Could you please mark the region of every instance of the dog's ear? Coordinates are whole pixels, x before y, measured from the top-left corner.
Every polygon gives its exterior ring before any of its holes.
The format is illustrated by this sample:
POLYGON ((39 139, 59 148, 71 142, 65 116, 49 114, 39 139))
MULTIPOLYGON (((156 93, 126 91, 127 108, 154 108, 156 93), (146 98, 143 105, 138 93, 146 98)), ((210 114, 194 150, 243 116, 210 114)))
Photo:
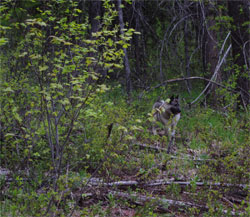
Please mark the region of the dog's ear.
POLYGON ((170 98, 170 102, 172 102, 174 100, 175 96, 173 94, 170 98))

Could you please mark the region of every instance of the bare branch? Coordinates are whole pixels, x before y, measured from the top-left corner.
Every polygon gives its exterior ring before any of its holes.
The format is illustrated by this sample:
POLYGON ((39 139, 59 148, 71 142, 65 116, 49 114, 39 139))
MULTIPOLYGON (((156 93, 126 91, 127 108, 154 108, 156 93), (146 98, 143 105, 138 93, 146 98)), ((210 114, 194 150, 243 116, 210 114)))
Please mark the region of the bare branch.
MULTIPOLYGON (((204 80, 212 83, 216 85, 226 89, 231 92, 235 93, 239 93, 239 91, 237 91, 234 89, 226 86, 215 81, 202 77, 196 76, 192 76, 194 77, 181 78, 171 79, 164 81, 161 83, 153 87, 149 87, 143 92, 139 95, 139 99, 140 97, 141 99, 145 92, 148 92, 154 89, 158 88, 167 84, 168 83, 178 82, 188 80, 204 80)), ((241 88, 237 88, 241 91, 250 96, 250 94, 246 91, 241 88)))
POLYGON ((216 79, 217 74, 219 70, 227 55, 232 46, 231 44, 226 51, 221 61, 219 62, 218 63, 215 69, 214 73, 212 77, 207 85, 197 98, 195 100, 191 102, 191 105, 195 103, 195 102, 199 100, 199 99, 206 91, 209 87, 213 80, 216 79))
MULTIPOLYGON (((249 40, 245 42, 243 46, 243 52, 245 64, 247 68, 248 70, 250 66, 250 58, 248 56, 246 46, 249 42, 250 44, 250 40, 249 40)), ((249 53, 249 50, 248 51, 249 53)))

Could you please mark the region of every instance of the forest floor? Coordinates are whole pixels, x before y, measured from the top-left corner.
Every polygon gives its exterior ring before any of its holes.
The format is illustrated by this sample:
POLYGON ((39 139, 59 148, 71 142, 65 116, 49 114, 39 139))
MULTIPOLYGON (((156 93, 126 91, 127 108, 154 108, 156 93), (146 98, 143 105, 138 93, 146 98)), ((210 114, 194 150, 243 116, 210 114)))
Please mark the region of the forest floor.
MULTIPOLYGON (((212 109, 203 109, 197 108, 192 111, 183 112, 182 117, 178 124, 175 142, 170 154, 167 153, 168 138, 164 134, 162 128, 158 127, 158 135, 153 135, 149 122, 146 118, 148 109, 143 108, 146 112, 141 115, 140 108, 137 110, 138 116, 131 120, 128 111, 124 112, 117 107, 112 110, 107 109, 107 118, 105 123, 105 116, 93 116, 101 119, 104 123, 100 126, 101 121, 89 121, 91 132, 99 132, 95 136, 101 140, 86 140, 86 149, 80 147, 83 152, 83 160, 70 160, 71 165, 58 180, 58 193, 54 202, 55 206, 50 212, 55 216, 101 216, 114 217, 119 216, 123 217, 142 216, 171 216, 175 217, 198 216, 250 216, 250 137, 249 133, 250 127, 248 119, 234 114, 222 114, 212 109), (119 119, 110 133, 108 139, 104 139, 106 131, 102 134, 100 129, 106 129, 113 114, 117 115, 114 111, 119 111, 120 116, 124 113, 124 118, 119 119), (74 169, 74 162, 77 166, 74 169)), ((24 190, 18 188, 19 183, 25 189, 25 180, 17 176, 11 187, 11 179, 1 184, 2 197, 1 204, 6 207, 5 217, 9 212, 8 208, 14 209, 13 213, 20 213, 22 207, 28 208, 33 201, 36 215, 47 212, 49 195, 52 191, 51 178, 53 174, 46 172, 40 184, 34 183, 34 191, 29 200, 25 198, 31 193, 24 194, 24 190), (33 198, 39 199, 37 203, 33 198), (26 206, 25 201, 29 201, 26 206)), ((24 214, 18 216, 32 216, 24 214)), ((31 186, 28 180, 27 187, 31 186)), ((131 110, 133 115, 135 110, 131 110)))
MULTIPOLYGON (((190 148, 190 142, 188 138, 183 138, 179 133, 176 139, 176 143, 171 154, 166 154, 166 143, 149 139, 141 141, 139 139, 130 144, 126 160, 126 164, 113 170, 112 178, 108 179, 105 172, 89 179, 88 190, 84 191, 85 195, 79 202, 79 206, 87 209, 92 207, 89 211, 95 216, 126 216, 130 217, 135 216, 187 216, 246 216, 249 211, 249 202, 250 183, 243 179, 242 182, 236 182, 233 177, 235 174, 228 174, 224 160, 221 144, 211 144, 209 149, 194 149, 190 148), (133 164, 138 166, 138 168, 132 167, 133 164), (106 177, 104 181, 101 177, 106 177)), ((164 132, 159 132, 160 138, 164 132)), ((75 216, 82 216, 75 213, 75 216)))

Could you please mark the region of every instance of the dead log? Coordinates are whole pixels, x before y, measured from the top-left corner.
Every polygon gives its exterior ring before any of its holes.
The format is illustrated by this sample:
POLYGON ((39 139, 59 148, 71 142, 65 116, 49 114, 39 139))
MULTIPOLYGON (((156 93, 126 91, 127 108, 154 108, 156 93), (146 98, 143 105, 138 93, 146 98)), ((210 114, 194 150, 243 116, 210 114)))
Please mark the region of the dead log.
MULTIPOLYGON (((155 197, 151 197, 138 194, 134 193, 129 194, 127 193, 115 191, 110 191, 109 193, 116 197, 118 197, 129 200, 135 203, 140 205, 144 205, 145 202, 151 202, 155 205, 157 209, 166 207, 170 206, 177 207, 182 207, 186 208, 191 207, 196 207, 200 209, 202 211, 208 211, 209 209, 209 207, 205 205, 196 204, 196 203, 180 201, 169 199, 155 197)), ((236 215, 236 212, 232 211, 222 210, 223 213, 226 214, 236 215)), ((237 213, 238 216, 241 213, 237 213)))
POLYGON ((206 206, 201 205, 189 202, 186 202, 174 200, 162 198, 152 197, 142 195, 134 193, 131 193, 131 194, 118 191, 108 191, 114 196, 121 197, 126 199, 134 201, 138 201, 140 204, 141 202, 144 203, 150 201, 155 201, 155 204, 157 204, 160 206, 171 206, 190 207, 196 207, 200 208, 204 210, 208 210, 208 207, 206 206))
POLYGON ((125 186, 132 186, 143 185, 144 187, 148 187, 164 185, 178 184, 179 185, 189 185, 194 184, 197 186, 207 186, 214 187, 212 186, 225 187, 231 187, 246 188, 250 188, 250 185, 244 184, 239 184, 223 183, 203 182, 194 182, 196 183, 189 181, 177 181, 162 179, 156 180, 149 182, 142 182, 130 180, 128 181, 121 181, 106 183, 104 182, 100 179, 94 179, 92 180, 94 181, 90 180, 89 184, 93 186, 97 185, 108 186, 106 187, 125 186))
POLYGON ((244 184, 240 184, 222 183, 204 182, 197 182, 183 181, 172 181, 166 180, 162 179, 164 180, 155 180, 157 181, 150 183, 144 185, 147 186, 151 186, 168 185, 173 184, 184 185, 188 185, 195 184, 197 186, 208 186, 212 187, 216 186, 221 187, 231 187, 246 188, 250 188, 250 185, 244 184))

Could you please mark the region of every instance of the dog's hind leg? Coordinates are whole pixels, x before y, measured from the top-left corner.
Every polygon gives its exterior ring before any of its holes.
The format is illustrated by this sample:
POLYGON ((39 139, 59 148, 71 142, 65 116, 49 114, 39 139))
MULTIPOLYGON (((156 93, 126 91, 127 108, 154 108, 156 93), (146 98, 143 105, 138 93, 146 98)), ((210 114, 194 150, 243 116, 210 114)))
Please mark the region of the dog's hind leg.
POLYGON ((155 120, 152 124, 152 129, 153 135, 157 135, 156 127, 156 123, 155 120))

